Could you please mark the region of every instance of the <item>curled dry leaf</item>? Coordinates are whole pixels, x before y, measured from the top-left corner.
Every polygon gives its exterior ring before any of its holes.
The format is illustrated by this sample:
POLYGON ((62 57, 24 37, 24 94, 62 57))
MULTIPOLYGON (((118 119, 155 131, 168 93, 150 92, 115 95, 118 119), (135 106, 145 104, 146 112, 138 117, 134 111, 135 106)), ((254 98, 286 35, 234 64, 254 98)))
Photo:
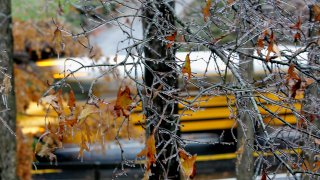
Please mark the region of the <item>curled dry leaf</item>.
POLYGON ((291 79, 295 79, 296 80, 300 79, 300 78, 294 70, 295 66, 294 64, 290 64, 289 69, 288 67, 288 71, 287 80, 291 79))
POLYGON ((276 44, 274 36, 274 35, 273 31, 270 36, 270 42, 267 49, 267 54, 266 59, 267 63, 269 61, 271 52, 275 53, 278 57, 281 57, 281 54, 279 49, 277 45, 276 44))
POLYGON ((78 120, 79 124, 83 124, 81 123, 90 115, 94 113, 95 113, 99 112, 96 106, 92 105, 86 104, 80 113, 79 117, 78 115, 78 120))
POLYGON ((64 50, 64 43, 62 38, 62 34, 61 30, 57 27, 55 31, 54 32, 54 38, 53 38, 55 46, 55 49, 58 55, 59 54, 64 50))
POLYGON ((185 73, 188 74, 188 79, 189 81, 191 77, 191 73, 190 58, 190 54, 187 54, 186 56, 184 65, 182 69, 182 73, 185 74, 185 73))
POLYGON ((128 86, 127 85, 123 91, 119 87, 116 103, 114 107, 114 111, 115 111, 117 116, 120 117, 122 111, 122 115, 126 117, 129 117, 129 114, 130 106, 133 101, 130 94, 130 90, 128 86))
POLYGON ((176 31, 171 35, 164 38, 169 41, 167 45, 166 44, 166 48, 168 48, 172 47, 173 44, 177 35, 177 31, 176 31))
POLYGON ((288 69, 288 73, 286 79, 288 85, 291 89, 291 97, 294 98, 295 98, 297 91, 300 89, 301 85, 301 81, 302 83, 301 79, 294 70, 295 65, 293 64, 291 64, 288 69))
POLYGON ((186 177, 191 179, 195 177, 196 173, 196 169, 195 164, 197 156, 195 153, 195 155, 191 155, 188 153, 183 149, 179 149, 179 155, 182 167, 183 172, 186 177))
POLYGON ((137 154, 137 157, 145 157, 147 158, 146 165, 146 172, 149 172, 151 165, 156 163, 156 152, 155 139, 154 134, 151 134, 148 138, 146 142, 146 146, 145 147, 141 152, 137 154))
POLYGON ((207 0, 206 2, 206 6, 204 7, 202 12, 204 17, 204 21, 206 22, 208 17, 210 16, 210 10, 211 4, 211 0, 207 0))
POLYGON ((9 94, 12 88, 11 81, 10 82, 10 77, 7 75, 5 75, 3 80, 4 94, 7 95, 9 94))

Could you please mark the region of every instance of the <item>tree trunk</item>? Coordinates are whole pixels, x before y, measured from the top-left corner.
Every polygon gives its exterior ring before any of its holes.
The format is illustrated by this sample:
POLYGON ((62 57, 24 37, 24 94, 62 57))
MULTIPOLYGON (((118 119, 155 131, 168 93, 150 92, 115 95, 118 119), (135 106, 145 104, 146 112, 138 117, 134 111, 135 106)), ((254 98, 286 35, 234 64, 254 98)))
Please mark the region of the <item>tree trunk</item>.
MULTIPOLYGON (((254 118, 251 113, 254 111, 250 102, 249 95, 247 97, 246 92, 242 94, 237 94, 238 121, 237 136, 238 160, 236 166, 236 172, 238 180, 245 180, 252 179, 254 175, 254 165, 253 167, 254 161, 253 153, 254 133, 254 118)), ((243 78, 244 79, 252 83, 253 77, 253 63, 252 59, 244 55, 239 55, 240 61, 240 71, 243 78)), ((244 50, 244 54, 253 54, 253 50, 244 50)))
POLYGON ((16 138, 14 134, 16 128, 15 125, 16 121, 15 106, 15 99, 14 90, 9 91, 11 83, 11 87, 13 87, 13 62, 12 58, 13 50, 12 25, 11 14, 11 5, 10 0, 0 0, 0 60, 1 68, 5 68, 7 70, 1 69, 2 73, 0 73, 0 81, 2 87, 1 94, 2 98, 2 102, 0 102, 0 143, 0 179, 4 180, 8 180, 17 179, 16 172, 16 138), (10 77, 9 83, 5 83, 9 81, 3 80, 6 78, 7 78, 10 77))
MULTIPOLYGON (((147 126, 147 135, 155 133, 157 152, 158 157, 156 165, 151 167, 151 174, 150 179, 179 179, 178 162, 178 157, 173 155, 177 153, 175 136, 180 132, 176 128, 177 118, 173 117, 178 113, 178 106, 171 96, 166 95, 163 91, 169 91, 175 89, 177 86, 177 75, 174 71, 174 62, 175 60, 173 47, 166 47, 166 43, 156 37, 173 34, 174 30, 172 30, 174 22, 174 18, 163 2, 163 0, 156 0, 154 1, 145 1, 144 12, 143 12, 146 17, 143 22, 144 36, 147 39, 151 38, 145 45, 144 51, 145 55, 145 61, 147 66, 145 69, 145 84, 147 88, 144 103, 147 104, 145 111, 147 126), (168 143, 171 139, 173 143, 168 143)), ((175 4, 171 1, 170 5, 173 9, 175 4)))
MULTIPOLYGON (((320 131, 320 109, 319 105, 320 99, 320 85, 316 82, 315 82, 311 84, 305 89, 303 102, 302 103, 302 111, 307 120, 312 123, 317 129, 315 130, 312 128, 306 130, 315 133, 318 133, 314 131, 320 131)), ((319 161, 319 157, 317 160, 316 156, 318 153, 314 151, 320 149, 320 145, 316 143, 314 143, 314 138, 306 137, 304 138, 305 142, 313 150, 308 150, 305 155, 308 159, 309 164, 312 165, 315 161, 315 160, 319 161)), ((320 57, 318 54, 319 50, 320 50, 317 46, 313 46, 311 51, 310 51, 308 55, 309 63, 312 65, 318 64, 320 61, 320 57)), ((317 177, 313 175, 314 176, 312 176, 308 174, 302 174, 303 180, 307 180, 316 179, 317 177)), ((320 73, 320 72, 315 72, 315 75, 319 77, 320 73)))

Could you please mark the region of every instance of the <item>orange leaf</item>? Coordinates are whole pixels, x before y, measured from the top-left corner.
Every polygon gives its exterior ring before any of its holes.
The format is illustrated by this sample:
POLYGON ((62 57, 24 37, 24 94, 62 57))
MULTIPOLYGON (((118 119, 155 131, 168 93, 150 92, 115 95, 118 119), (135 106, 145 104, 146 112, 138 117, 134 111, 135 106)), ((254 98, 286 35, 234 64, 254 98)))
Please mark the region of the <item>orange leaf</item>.
POLYGON ((260 54, 261 54, 261 51, 264 47, 264 43, 263 38, 261 38, 259 37, 257 41, 257 53, 260 54))
POLYGON ((182 69, 182 73, 184 74, 187 73, 188 75, 188 79, 189 81, 191 77, 191 73, 190 58, 190 54, 187 54, 185 59, 185 63, 182 69))
POLYGON ((151 165, 156 163, 156 152, 155 139, 154 134, 151 134, 148 138, 146 142, 146 146, 141 152, 137 154, 137 157, 140 157, 145 156, 147 158, 147 162, 146 169, 148 172, 150 169, 150 167, 151 165))
POLYGON ((299 15, 297 23, 289 27, 292 29, 299 30, 301 31, 301 26, 302 24, 300 16, 299 15))
POLYGON ((300 79, 296 72, 294 70, 295 65, 294 64, 290 64, 289 68, 288 69, 288 73, 287 80, 290 79, 296 79, 296 80, 300 79))
POLYGON ((315 22, 316 21, 320 21, 320 6, 316 4, 314 4, 313 6, 312 4, 312 9, 314 17, 315 22))
POLYGON ((68 119, 63 120, 65 121, 60 121, 59 123, 59 127, 60 126, 66 125, 72 127, 77 123, 77 119, 75 118, 72 118, 68 119))
POLYGON ((204 7, 202 13, 203 11, 204 21, 206 22, 208 17, 210 16, 210 10, 211 4, 211 0, 207 0, 206 2, 206 6, 204 7))
POLYGON ((320 168, 320 161, 317 161, 313 163, 314 169, 313 167, 313 172, 315 172, 319 170, 320 168))
POLYGON ((281 57, 281 54, 279 49, 274 40, 274 34, 272 31, 270 38, 270 42, 268 46, 267 51, 266 61, 268 62, 270 57, 270 53, 272 52, 274 53, 279 57, 281 57))
POLYGON ((173 42, 174 42, 177 35, 177 32, 176 31, 171 35, 164 38, 169 41, 167 45, 166 44, 166 48, 170 48, 173 44, 173 42))
POLYGON ((301 81, 302 83, 301 79, 294 70, 294 66, 296 65, 292 64, 291 64, 288 69, 288 74, 286 78, 286 80, 288 84, 291 88, 291 97, 294 98, 295 98, 297 90, 299 90, 301 86, 301 81))
POLYGON ((298 31, 296 34, 295 32, 294 38, 294 42, 302 41, 301 40, 301 35, 298 31))
POLYGON ((133 101, 130 95, 130 90, 128 86, 127 85, 123 91, 121 91, 121 88, 119 88, 117 98, 116 103, 114 107, 114 109, 118 117, 120 117, 120 112, 122 112, 122 115, 126 117, 130 116, 129 115, 130 106, 133 101))
POLYGON ((70 109, 71 113, 72 112, 74 111, 76 106, 75 102, 76 98, 75 100, 75 95, 73 90, 70 90, 69 94, 69 98, 68 105, 70 109))
POLYGON ((195 164, 197 156, 196 154, 194 155, 189 155, 185 150, 181 149, 179 149, 179 155, 183 171, 186 177, 193 179, 196 174, 196 169, 195 164))
POLYGON ((236 1, 234 0, 227 0, 227 4, 230 5, 236 1))
POLYGON ((267 180, 267 174, 264 169, 262 172, 261 180, 267 180))
POLYGON ((301 168, 305 171, 309 171, 311 168, 309 163, 306 159, 302 164, 301 168))

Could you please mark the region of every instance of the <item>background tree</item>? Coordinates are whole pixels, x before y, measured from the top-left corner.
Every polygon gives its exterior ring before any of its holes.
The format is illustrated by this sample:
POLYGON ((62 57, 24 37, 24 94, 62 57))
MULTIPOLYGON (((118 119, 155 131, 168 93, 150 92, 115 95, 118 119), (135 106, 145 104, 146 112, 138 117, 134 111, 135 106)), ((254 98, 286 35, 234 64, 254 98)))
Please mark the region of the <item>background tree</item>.
POLYGON ((0 3, 0 61, 1 65, 0 76, 0 80, 1 84, 0 93, 2 97, 2 101, 0 104, 0 108, 1 112, 0 117, 1 124, 0 129, 0 144, 1 148, 0 153, 0 179, 17 179, 16 172, 16 140, 15 133, 16 125, 15 127, 16 122, 15 99, 13 81, 13 58, 12 60, 13 52, 12 25, 11 16, 11 2, 8 0, 1 0, 0 3))

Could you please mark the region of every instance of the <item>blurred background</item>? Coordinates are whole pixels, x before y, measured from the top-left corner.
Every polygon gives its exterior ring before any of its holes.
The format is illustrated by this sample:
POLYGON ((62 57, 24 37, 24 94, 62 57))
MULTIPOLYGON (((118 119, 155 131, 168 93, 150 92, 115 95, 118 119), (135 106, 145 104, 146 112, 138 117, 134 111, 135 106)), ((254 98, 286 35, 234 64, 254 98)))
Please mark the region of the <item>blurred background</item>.
MULTIPOLYGON (((124 179, 141 179, 143 175, 143 159, 137 159, 136 155, 144 148, 144 135, 143 116, 141 112, 141 107, 138 103, 130 115, 124 131, 120 133, 120 139, 115 140, 115 134, 122 121, 120 117, 104 130, 109 132, 104 139, 94 139, 99 132, 94 128, 82 132, 73 131, 73 124, 69 124, 70 136, 63 138, 63 144, 60 144, 59 137, 49 136, 44 137, 48 129, 55 129, 62 125, 57 122, 58 114, 53 110, 48 108, 47 104, 39 101, 52 83, 59 81, 70 72, 74 71, 84 65, 92 65, 102 63, 111 63, 121 62, 125 57, 126 52, 122 50, 131 43, 125 41, 126 37, 117 25, 109 24, 99 27, 94 31, 87 33, 85 37, 80 37, 76 40, 67 35, 63 36, 63 47, 57 54, 57 44, 62 41, 58 35, 57 26, 62 26, 74 35, 83 31, 84 26, 93 26, 92 21, 96 20, 95 14, 91 14, 75 1, 69 0, 51 1, 27 0, 12 0, 13 16, 15 79, 17 108, 18 137, 19 142, 18 149, 20 176, 24 179, 109 179, 115 178, 124 179), (83 146, 83 136, 88 136, 95 142, 88 147, 83 146), (89 45, 93 47, 90 51, 85 47, 89 45), (121 149, 118 143, 122 144, 121 149), (123 149, 124 154, 120 155, 123 149)), ((222 95, 211 97, 203 97, 198 104, 199 108, 198 112, 188 111, 189 116, 183 116, 181 120, 181 138, 191 140, 185 149, 191 154, 197 154, 197 175, 195 179, 219 179, 235 177, 235 168, 238 152, 234 138, 236 134, 236 124, 229 107, 234 105, 234 97, 222 95)), ((89 100, 87 96, 93 80, 108 70, 108 67, 98 67, 87 69, 81 69, 66 80, 75 95, 78 112, 89 100)), ((96 81, 93 90, 95 95, 101 99, 112 103, 116 100, 119 87, 125 80, 121 80, 124 74, 124 68, 118 68, 96 81)), ((192 18, 196 20, 203 17, 195 15, 197 9, 188 7, 201 7, 200 2, 195 0, 176 1, 176 12, 182 18, 192 18)), ((109 4, 107 9, 98 3, 88 1, 87 6, 106 19, 115 13, 130 14, 129 9, 109 4)), ((141 21, 134 21, 130 24, 131 18, 127 22, 132 28, 136 37, 143 37, 141 21)), ((68 103, 71 97, 67 92, 61 92, 63 112, 69 112, 68 103)), ((200 50, 191 54, 191 59, 208 59, 211 53, 200 50)), ((193 62, 193 72, 199 76, 206 65, 205 61, 193 62)), ((287 122, 295 124, 296 120, 293 114, 288 111, 284 111, 280 114, 287 122)), ((213 83, 218 74, 209 67, 207 77, 213 83)), ((283 125, 278 121, 266 116, 265 121, 275 127, 283 125)), ((181 94, 182 97, 191 99, 198 93, 190 87, 188 94, 181 94)), ((262 76, 259 63, 255 62, 255 76, 262 76)), ((182 50, 176 53, 177 59, 183 60, 187 53, 182 50)), ((92 114, 90 124, 94 127, 96 116, 92 114)), ((231 81, 232 77, 228 74, 227 79, 231 81)), ((227 42, 232 36, 222 40, 227 42)), ((125 83, 134 86, 129 80, 125 83)), ((106 112, 103 117, 109 117, 106 112)), ((221 34, 217 28, 217 35, 221 34)), ((109 109, 107 104, 104 108, 109 109)), ((280 180, 281 175, 277 175, 280 180)))

